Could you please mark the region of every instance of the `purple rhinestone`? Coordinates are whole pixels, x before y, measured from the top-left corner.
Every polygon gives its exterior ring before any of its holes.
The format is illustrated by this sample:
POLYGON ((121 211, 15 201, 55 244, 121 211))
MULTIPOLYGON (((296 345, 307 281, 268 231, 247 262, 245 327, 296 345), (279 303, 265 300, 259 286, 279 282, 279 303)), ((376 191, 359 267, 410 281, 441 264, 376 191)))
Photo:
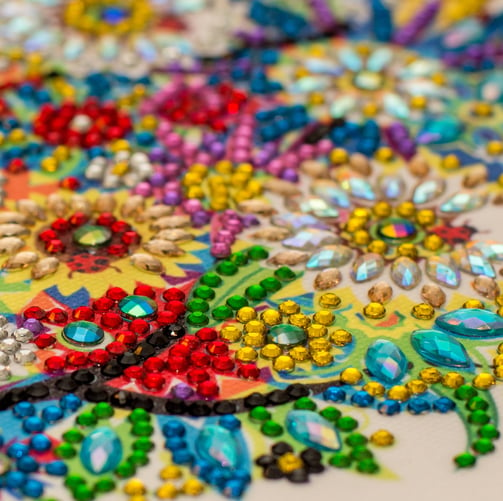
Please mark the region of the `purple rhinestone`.
POLYGON ((184 400, 189 398, 194 394, 194 390, 188 385, 184 383, 178 383, 178 384, 174 386, 171 390, 174 397, 184 399, 184 400))
POLYGON ((43 326, 37 319, 33 318, 29 318, 24 321, 23 326, 25 328, 29 330, 34 334, 38 334, 42 332, 43 328, 43 326))

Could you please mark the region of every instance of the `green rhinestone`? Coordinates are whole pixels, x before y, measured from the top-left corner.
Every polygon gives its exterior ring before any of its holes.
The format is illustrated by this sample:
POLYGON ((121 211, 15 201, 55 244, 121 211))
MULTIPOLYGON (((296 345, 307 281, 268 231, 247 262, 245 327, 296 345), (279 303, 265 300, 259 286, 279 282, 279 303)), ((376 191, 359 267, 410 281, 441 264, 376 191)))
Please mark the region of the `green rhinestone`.
POLYGON ((460 400, 468 400, 474 397, 478 394, 477 390, 470 385, 463 385, 459 387, 455 390, 454 397, 460 400))
POLYGON ((136 450, 129 456, 128 461, 137 466, 143 466, 149 463, 149 459, 147 455, 144 451, 138 450, 136 450))
POLYGON ((94 488, 95 491, 101 493, 109 492, 115 489, 116 484, 114 480, 112 478, 106 477, 98 480, 95 485, 94 488))
POLYGON ((307 397, 302 397, 298 399, 297 399, 295 403, 294 404, 294 408, 297 409, 304 410, 308 410, 315 411, 317 407, 315 402, 309 398, 307 397))
POLYGON ((70 489, 74 489, 79 485, 85 484, 86 482, 84 478, 82 476, 74 474, 70 474, 65 477, 64 485, 70 489))
POLYGON ((217 274, 213 272, 209 272, 203 275, 202 275, 200 279, 200 283, 206 286, 213 287, 213 288, 218 287, 222 284, 223 281, 221 277, 217 274))
POLYGON ((261 427, 261 432, 265 435, 271 437, 275 437, 280 436, 283 432, 283 427, 278 423, 272 420, 267 420, 269 421, 264 422, 262 426, 261 427))
POLYGON ((283 266, 274 271, 274 276, 281 281, 290 281, 295 280, 296 276, 295 272, 288 267, 287 266, 283 266))
POLYGON ((54 451, 55 455, 61 458, 68 459, 72 458, 76 456, 77 452, 73 446, 69 443, 63 442, 54 449, 54 451))
POLYGON ((216 320, 222 321, 233 317, 234 315, 232 308, 226 305, 222 305, 212 310, 212 317, 216 320))
POLYGON ((493 425, 491 424, 488 424, 481 426, 478 431, 479 436, 483 438, 486 438, 495 439, 499 438, 500 434, 499 430, 493 425))
POLYGON ((197 312, 190 313, 187 317, 187 321, 190 325, 199 326, 207 325, 209 323, 209 319, 208 316, 201 312, 195 311, 197 312))
POLYGON ((486 410, 489 406, 488 402, 482 398, 480 397, 473 397, 468 401, 466 405, 467 409, 472 410, 486 410))
POLYGON ((329 458, 329 464, 335 467, 340 468, 346 468, 350 467, 352 460, 353 459, 349 456, 341 453, 336 453, 329 458))
POLYGON ((77 424, 81 425, 82 426, 92 426, 96 425, 97 421, 97 418, 95 414, 91 412, 83 412, 77 416, 76 420, 77 424))
POLYGON ((230 257, 230 261, 235 264, 239 266, 242 266, 248 264, 249 260, 248 255, 244 252, 241 251, 233 253, 230 257))
POLYGON ((355 429, 358 425, 358 421, 353 418, 349 416, 345 416, 339 418, 336 423, 337 428, 338 428, 343 431, 351 431, 355 429))
POLYGON ((359 433, 351 433, 345 440, 346 444, 352 447, 360 446, 364 445, 368 443, 368 441, 367 437, 359 433))
POLYGON ((210 300, 214 299, 215 295, 215 291, 210 287, 208 286, 202 285, 194 289, 193 293, 193 297, 205 300, 210 300))
POLYGON ((133 424, 131 431, 132 434, 136 436, 150 436, 153 434, 154 430, 153 426, 148 422, 144 421, 140 421, 133 424))
POLYGON ((265 407, 261 406, 257 406, 250 410, 249 414, 249 418, 254 421, 263 422, 268 420, 272 417, 270 413, 265 407))
POLYGON ((135 408, 130 414, 128 418, 129 421, 133 423, 142 422, 150 422, 151 420, 151 415, 149 412, 142 408, 135 408))
POLYGON ((375 473, 379 471, 379 467, 377 463, 372 459, 370 458, 360 460, 357 465, 357 470, 363 473, 367 473, 371 474, 375 473))
POLYGON ((263 299, 267 296, 267 291, 260 285, 253 285, 248 287, 245 291, 245 295, 250 299, 255 301, 259 301, 263 299))
POLYGON ((351 455, 355 460, 360 461, 367 459, 371 459, 373 456, 372 452, 364 445, 358 445, 353 448, 351 452, 351 455))
POLYGON ((155 446, 153 442, 149 439, 145 437, 141 437, 134 441, 132 445, 133 450, 137 450, 147 452, 151 451, 155 446))
POLYGON ((490 452, 494 451, 495 448, 493 442, 488 438, 482 438, 477 440, 472 444, 472 448, 477 452, 480 454, 486 454, 490 452))
POLYGON ((209 309, 209 305, 205 300, 201 299, 191 299, 187 304, 187 310, 191 312, 207 312, 209 309))
POLYGON ((329 421, 334 422, 341 417, 341 413, 337 408, 330 406, 329 406, 325 408, 320 412, 320 415, 329 421))
POLYGON ((468 417, 468 421, 473 424, 477 424, 482 425, 486 424, 490 421, 490 417, 489 416, 485 411, 481 410, 476 410, 471 413, 470 413, 468 417))
POLYGON ((250 258, 251 259, 255 261, 266 259, 269 257, 269 253, 265 247, 258 245, 256 245, 251 247, 248 250, 248 254, 250 258))
POLYGON ((269 277, 264 279, 260 282, 260 285, 268 292, 275 292, 281 289, 282 287, 281 282, 275 278, 273 277, 269 277))
POLYGON ((136 471, 136 467, 131 463, 127 461, 124 462, 118 465, 115 471, 116 475, 122 478, 125 478, 130 477, 134 475, 136 471))
POLYGON ((249 304, 248 300, 244 297, 240 295, 233 295, 227 299, 226 304, 233 309, 236 310, 249 305, 249 304))
POLYGON ((99 420, 100 419, 108 418, 114 415, 114 411, 113 407, 109 404, 105 402, 101 402, 96 404, 93 410, 93 412, 99 420))
POLYGON ((63 438, 66 442, 71 443, 79 443, 84 439, 84 435, 77 429, 74 428, 67 431, 63 434, 63 438))
POLYGON ((216 268, 217 273, 224 276, 230 276, 235 275, 238 271, 238 266, 234 263, 228 260, 224 260, 219 263, 216 268))
POLYGON ((73 494, 74 498, 78 501, 89 501, 93 500, 95 496, 93 490, 85 484, 83 484, 76 486, 77 487, 73 490, 73 494))
POLYGON ((463 468, 470 467, 474 466, 476 462, 476 458, 473 454, 469 453, 462 453, 457 456, 454 459, 458 467, 463 468))

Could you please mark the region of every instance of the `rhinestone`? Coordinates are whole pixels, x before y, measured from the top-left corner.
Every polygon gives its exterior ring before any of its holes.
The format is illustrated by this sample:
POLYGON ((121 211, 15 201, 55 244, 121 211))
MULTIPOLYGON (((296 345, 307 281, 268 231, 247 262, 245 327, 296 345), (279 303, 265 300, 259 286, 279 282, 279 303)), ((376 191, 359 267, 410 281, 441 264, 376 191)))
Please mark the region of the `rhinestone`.
POLYGON ((376 200, 376 196, 370 183, 365 179, 358 177, 351 177, 348 179, 344 179, 341 183, 342 189, 348 193, 352 197, 365 200, 372 201, 376 200))
POLYGON ((390 341, 384 340, 377 340, 369 347, 366 353, 365 360, 366 365, 371 374, 376 378, 386 383, 393 384, 398 382, 403 378, 407 371, 408 366, 408 362, 403 352, 395 344, 390 341))
POLYGON ((461 270, 474 275, 484 275, 491 278, 495 278, 496 274, 492 264, 486 259, 484 257, 480 251, 473 249, 467 251, 462 249, 451 252, 452 259, 461 270))
POLYGON ((416 234, 416 228, 413 223, 406 219, 398 218, 391 218, 382 222, 378 227, 377 232, 379 236, 389 243, 400 243, 404 240, 412 239, 416 234))
POLYGON ((352 256, 352 252, 351 249, 343 245, 333 245, 324 247, 314 254, 311 257, 306 264, 306 269, 315 270, 325 269, 331 267, 339 267, 343 266, 349 262, 352 256))
POLYGON ((11 461, 8 456, 4 454, 0 454, 0 475, 2 475, 2 476, 6 473, 11 469, 11 461))
POLYGON ((240 457, 239 454, 238 444, 231 431, 222 426, 214 425, 206 425, 199 433, 196 440, 196 447, 198 452, 204 459, 214 466, 222 468, 237 468, 240 457))
POLYGON ((282 347, 291 347, 303 344, 307 341, 307 336, 304 329, 290 324, 281 324, 270 327, 267 337, 269 342, 274 343, 282 347))
POLYGON ((287 213, 289 214, 276 215, 271 218, 271 223, 277 226, 288 228, 292 231, 296 231, 301 230, 305 228, 312 228, 327 229, 327 226, 315 217, 309 214, 305 214, 287 213))
POLYGON ((12 354, 19 350, 21 346, 21 344, 13 338, 9 338, 11 337, 5 339, 0 342, 0 350, 6 352, 4 353, 12 354))
POLYGON ((498 337, 503 336, 503 318, 496 314, 484 309, 471 308, 467 309, 460 309, 449 312, 437 318, 436 321, 437 326, 455 334, 472 338, 481 338, 498 337))
POLYGON ((81 346, 91 346, 100 343, 104 337, 104 331, 94 323, 86 321, 76 321, 65 326, 62 332, 63 338, 68 342, 74 345, 81 346))
POLYGON ((299 250, 314 250, 324 245, 335 244, 339 242, 339 238, 335 234, 325 231, 314 229, 310 229, 308 230, 304 230, 287 239, 283 240, 282 244, 286 247, 299 250))
POLYGON ((445 190, 446 184, 443 179, 431 179, 422 182, 416 186, 413 193, 412 200, 414 204, 425 204, 430 202, 434 200, 443 194, 445 190))
POLYGON ((368 253, 358 257, 354 262, 350 273, 353 280, 358 283, 371 280, 381 275, 384 269, 384 261, 381 255, 372 253, 368 253))
POLYGON ((407 257, 398 257, 393 263, 391 269, 391 279, 400 287, 407 290, 414 288, 419 282, 421 278, 421 272, 417 264, 411 259, 407 257))
POLYGON ((270 264, 281 266, 283 265, 294 266, 300 263, 305 263, 309 258, 310 254, 308 253, 297 250, 288 250, 284 251, 281 251, 272 256, 266 261, 270 264))
POLYGON ((11 372, 9 366, 5 365, 0 365, 0 381, 5 381, 9 380, 11 376, 11 372))
POLYGON ((105 226, 91 225, 83 225, 73 232, 73 240, 76 244, 87 247, 95 247, 107 244, 111 240, 112 236, 111 230, 105 226))
POLYGON ((0 329, 0 340, 2 340, 8 338, 10 334, 8 330, 4 328, 0 329))
POLYGON ((473 241, 466 244, 465 248, 468 250, 472 249, 476 249, 480 251, 485 258, 489 260, 499 261, 503 261, 503 244, 493 241, 473 241))
POLYGON ((307 446, 326 451, 336 451, 340 449, 341 445, 339 437, 334 425, 314 411, 306 410, 290 410, 286 417, 286 426, 290 434, 298 441, 307 446))
POLYGON ((315 216, 321 218, 336 218, 339 216, 339 212, 334 208, 328 205, 324 199, 316 197, 308 197, 302 201, 300 205, 300 210, 305 213, 311 213, 315 216))
POLYGON ((316 275, 314 280, 313 285, 316 290, 325 290, 333 288, 337 286, 341 282, 342 278, 341 272, 336 268, 327 268, 316 275))
POLYGON ((445 117, 441 118, 436 118, 426 122, 423 128, 416 137, 416 141, 420 144, 441 144, 455 141, 459 136, 463 128, 463 127, 460 121, 453 117, 445 117))
POLYGON ((1 315, 0 316, 0 327, 2 327, 6 325, 7 323, 8 325, 8 320, 5 316, 1 315))
POLYGON ((458 192, 443 203, 440 208, 440 211, 446 213, 462 213, 477 209, 486 204, 487 196, 482 194, 467 192, 458 192))
POLYGON ((152 317, 157 311, 157 305, 155 301, 145 296, 137 295, 131 295, 123 298, 118 304, 121 315, 124 319, 128 320, 141 319, 139 318, 147 319, 152 317))
POLYGON ((380 281, 375 284, 369 289, 368 294, 369 299, 373 302, 383 303, 381 304, 387 303, 391 299, 393 292, 392 287, 384 281, 380 281))
POLYGON ((22 365, 25 365, 32 364, 37 358, 34 352, 29 349, 24 348, 17 351, 14 355, 14 360, 18 363, 22 365))
POLYGON ((10 361, 10 358, 8 354, 4 352, 0 351, 0 365, 8 365, 10 361))
POLYGON ((444 332, 432 329, 427 330, 416 330, 411 336, 411 343, 413 347, 426 362, 436 365, 442 366, 462 368, 467 368, 471 366, 471 361, 463 345, 453 337, 444 332))
POLYGON ((18 341, 22 343, 24 343, 28 342, 33 338, 33 334, 29 329, 23 328, 18 328, 14 333, 14 338, 18 341))
POLYGON ((444 304, 446 300, 446 296, 444 292, 438 285, 434 284, 427 284, 423 286, 421 292, 421 296, 423 300, 424 300, 432 306, 436 308, 440 307, 444 304))
POLYGON ((93 474, 98 475, 112 471, 118 466, 122 458, 123 453, 121 441, 115 432, 109 428, 103 427, 93 431, 86 437, 82 443, 80 453, 80 459, 84 467, 93 474))
POLYGON ((402 178, 397 176, 381 176, 378 181, 378 188, 379 192, 384 199, 391 200, 397 200, 401 197, 404 192, 405 188, 404 182, 402 178))
POLYGON ((311 191, 317 196, 321 198, 330 204, 340 208, 348 208, 352 205, 345 191, 342 189, 335 183, 326 180, 313 182, 311 186, 311 191))
POLYGON ((473 288, 480 294, 485 297, 489 299, 495 299, 500 293, 500 289, 496 281, 492 278, 488 277, 484 275, 478 275, 472 283, 473 288))
POLYGON ((440 284, 451 288, 455 288, 459 286, 461 278, 459 271, 448 256, 430 256, 426 262, 426 273, 431 279, 440 284))

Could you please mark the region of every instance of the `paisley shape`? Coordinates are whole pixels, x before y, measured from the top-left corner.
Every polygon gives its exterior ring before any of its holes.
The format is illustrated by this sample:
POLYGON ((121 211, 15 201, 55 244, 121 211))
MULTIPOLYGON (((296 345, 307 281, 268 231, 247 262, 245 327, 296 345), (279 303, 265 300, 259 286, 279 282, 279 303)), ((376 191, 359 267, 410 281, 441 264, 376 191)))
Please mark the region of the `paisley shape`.
POLYGON ((368 349, 365 358, 365 363, 368 369, 374 377, 385 383, 394 384, 398 382, 403 378, 407 371, 408 365, 407 359, 402 351, 393 342, 385 340, 376 340, 368 349))
POLYGON ((428 203, 434 200, 443 194, 445 190, 446 185, 445 180, 441 179, 429 179, 418 184, 415 188, 413 193, 412 200, 415 204, 423 204, 428 203))
POLYGON ((315 412, 307 410, 290 410, 286 417, 286 426, 289 432, 293 437, 304 445, 325 451, 336 451, 340 449, 341 445, 338 433, 332 423, 327 420, 315 412))
POLYGON ((122 458, 123 452, 121 441, 115 432, 111 428, 103 427, 95 430, 88 435, 82 443, 80 451, 80 459, 84 467, 92 474, 98 475, 112 471, 118 466, 122 458))
POLYGON ((359 283, 368 281, 378 277, 381 275, 384 269, 384 260, 382 256, 375 253, 369 253, 358 257, 354 262, 350 273, 351 277, 355 282, 359 283))
POLYGON ((461 213, 475 210, 483 206, 487 201, 487 195, 483 194, 463 191, 455 194, 443 203, 440 208, 441 212, 448 213, 461 213))
POLYGON ((419 282, 421 278, 421 272, 416 262, 409 258, 404 256, 402 256, 395 260, 391 268, 391 278, 398 286, 406 290, 414 288, 419 282))
POLYGON ((452 288, 456 288, 459 286, 461 278, 459 271, 449 257, 441 256, 430 256, 426 262, 426 274, 437 283, 452 288))
POLYGON ((205 425, 198 435, 195 443, 197 452, 206 460, 216 467, 235 469, 239 463, 239 449, 238 444, 232 432, 222 426, 214 425, 205 425))
POLYGON ((488 310, 472 308, 460 309, 449 312, 437 318, 436 321, 437 326, 452 333, 463 336, 473 338, 486 338, 499 337, 503 336, 503 318, 496 314, 488 310))

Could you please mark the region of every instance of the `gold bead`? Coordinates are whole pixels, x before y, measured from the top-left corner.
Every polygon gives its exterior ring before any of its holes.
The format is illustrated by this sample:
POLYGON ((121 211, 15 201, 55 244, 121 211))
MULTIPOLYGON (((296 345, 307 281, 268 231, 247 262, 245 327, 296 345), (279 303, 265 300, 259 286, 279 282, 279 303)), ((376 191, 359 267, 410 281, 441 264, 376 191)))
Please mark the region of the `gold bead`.
POLYGON ((384 146, 383 147, 379 147, 375 153, 375 157, 378 161, 383 162, 388 162, 392 160, 394 155, 392 149, 388 147, 384 146))
POLYGON ((326 335, 328 331, 327 327, 321 324, 311 324, 307 329, 307 334, 309 338, 318 338, 322 337, 326 335))
POLYGON ((133 495, 129 497, 128 501, 147 501, 147 498, 143 495, 133 495))
POLYGON ((385 387, 380 383, 376 381, 369 381, 364 385, 362 389, 371 395, 375 397, 380 397, 384 395, 385 391, 385 387))
POLYGON ((424 320, 428 320, 433 318, 435 314, 434 308, 430 305, 426 303, 421 303, 414 305, 411 312, 412 316, 418 319, 424 320))
POLYGON ((257 358, 257 352, 251 347, 243 347, 238 350, 235 354, 235 358, 239 361, 244 362, 251 362, 256 360, 257 358))
POLYGON ((123 489, 124 492, 129 495, 140 495, 145 494, 146 490, 144 483, 139 479, 138 478, 134 478, 127 481, 124 486, 123 489))
POLYGON ((282 321, 282 317, 281 313, 274 309, 270 308, 265 310, 261 313, 261 320, 267 325, 271 326, 280 324, 282 321))
POLYGON ((500 343, 497 348, 497 353, 499 354, 503 354, 503 343, 500 343))
POLYGON ((403 243, 398 246, 397 250, 397 254, 400 256, 408 257, 412 259, 416 259, 418 255, 418 251, 416 246, 414 244, 410 243, 403 243))
POLYGON ((24 140, 26 136, 24 130, 19 128, 15 128, 9 132, 8 139, 13 143, 18 143, 24 141, 24 140))
POLYGON ((406 386, 411 393, 414 394, 420 394, 425 392, 428 388, 427 384, 422 380, 418 379, 415 379, 408 382, 407 382, 406 386))
POLYGON ((445 156, 442 160, 441 164, 444 169, 449 170, 454 170, 459 168, 460 166, 460 161, 456 154, 450 154, 445 156))
POLYGON ((370 435, 370 440, 374 445, 379 446, 391 446, 394 442, 394 436, 389 431, 385 430, 379 430, 370 435))
POLYGON ((183 485, 181 489, 186 495, 195 496, 199 495, 203 492, 204 488, 204 484, 197 479, 193 478, 189 478, 183 485))
POLYGON ((362 218, 354 217, 350 217, 345 224, 345 230, 349 233, 354 234, 355 232, 360 230, 364 228, 367 222, 367 220, 362 218))
POLYGON ((342 329, 338 329, 336 330, 330 334, 329 339, 334 345, 339 346, 344 346, 352 342, 352 334, 346 330, 342 329))
POLYGON ((264 334, 266 331, 266 327, 264 323, 262 321, 258 320, 251 320, 245 324, 244 327, 244 331, 247 333, 257 333, 264 334))
POLYGON ((372 211, 377 218, 385 218, 390 216, 392 212, 392 207, 388 202, 384 201, 379 201, 373 206, 372 211))
POLYGON ((485 309, 485 307, 481 300, 475 299, 469 299, 464 303, 462 307, 468 309, 474 308, 479 309, 485 309))
POLYGON ((420 371, 419 376, 424 382, 428 384, 432 384, 440 382, 442 379, 442 375, 438 369, 432 367, 428 367, 420 371))
POLYGON ((199 186, 201 185, 203 180, 202 176, 198 173, 195 172, 187 171, 184 176, 182 182, 183 185, 187 187, 192 186, 199 186))
POLYGON ((310 354, 308 350, 303 346, 297 346, 290 349, 289 354, 294 361, 300 362, 308 360, 310 358, 310 354))
POLYGON ((215 170, 220 174, 228 174, 232 173, 233 169, 233 165, 231 161, 227 160, 219 160, 215 165, 215 170))
POLYGON ((482 117, 487 117, 492 115, 493 111, 491 104, 486 102, 479 102, 474 104, 474 106, 472 111, 475 116, 482 117))
POLYGON ((503 141, 494 140, 493 141, 489 141, 486 145, 486 150, 489 155, 501 155, 503 152, 503 141))
POLYGON ((120 161, 116 163, 115 164, 112 169, 112 174, 116 175, 117 176, 121 176, 128 172, 129 168, 129 163, 126 161, 120 161))
POLYGON ((373 253, 384 255, 387 251, 388 247, 386 243, 382 240, 374 240, 369 243, 367 250, 368 252, 373 253))
POLYGON ((239 329, 234 325, 230 325, 226 326, 220 330, 220 338, 226 341, 231 342, 236 342, 240 340, 241 338, 241 333, 239 329))
POLYGON ((165 467, 160 471, 160 478, 163 480, 171 480, 179 478, 182 476, 182 472, 181 468, 175 465, 169 465, 165 467))
POLYGON ((503 379, 503 365, 499 365, 494 368, 494 373, 495 377, 499 379, 503 379))
POLYGON ((496 305, 501 306, 503 306, 503 295, 498 295, 495 299, 495 301, 496 305))
MULTIPOLYGON (((499 354, 493 360, 493 364, 496 366, 503 365, 503 354, 499 354)), ((498 348, 499 350, 499 345, 498 348)), ((497 352, 499 353, 499 351, 497 352)))
POLYGON ((340 297, 334 293, 326 293, 322 295, 321 295, 319 299, 319 305, 324 308, 329 308, 333 309, 338 307, 340 305, 341 301, 340 297))
POLYGON ((367 221, 369 220, 371 216, 371 210, 365 207, 357 207, 352 211, 351 216, 352 217, 359 219, 364 219, 362 220, 367 221))
POLYGON ((276 344, 270 343, 271 344, 267 344, 263 347, 262 348, 260 352, 261 357, 267 359, 273 359, 281 355, 282 351, 280 347, 276 344))
POLYGON ((416 212, 415 206, 412 202, 406 201, 405 201, 401 203, 396 207, 396 211, 399 216, 405 218, 412 218, 415 214, 415 210, 416 212))
POLYGON ((346 150, 342 148, 335 148, 331 150, 330 155, 330 162, 333 164, 338 165, 343 164, 348 162, 349 158, 349 156, 346 150))
POLYGON ((69 148, 63 145, 60 145, 54 149, 53 153, 54 159, 55 157, 57 161, 64 161, 68 160, 70 156, 70 152, 69 148))
POLYGON ((249 333, 244 336, 243 341, 244 344, 249 347, 260 347, 264 346, 265 342, 265 338, 264 334, 260 333, 249 333))
POLYGON ((444 244, 444 242, 442 238, 435 234, 430 234, 425 237, 423 241, 423 245, 425 249, 432 251, 436 251, 440 249, 444 244))
POLYGON ((156 491, 156 496, 161 499, 173 499, 177 496, 178 492, 178 490, 176 486, 172 483, 165 483, 159 487, 156 491))
POLYGON ((192 199, 198 199, 200 200, 205 198, 205 194, 201 186, 191 186, 187 188, 186 193, 187 198, 192 199))
POLYGON ((217 211, 221 211, 229 208, 229 201, 227 197, 213 197, 210 202, 210 208, 213 210, 217 211))
POLYGON ((311 352, 311 353, 317 351, 330 351, 332 347, 330 342, 327 339, 323 338, 315 338, 308 341, 308 347, 311 352))
POLYGON ((387 394, 388 398, 392 400, 403 401, 407 401, 410 397, 411 396, 410 392, 406 386, 400 385, 395 385, 389 389, 387 394))
POLYGON ((157 118, 153 115, 144 115, 140 121, 140 126, 145 129, 151 131, 156 129, 157 127, 158 122, 157 118))
POLYGON ((308 102, 309 104, 314 106, 323 104, 325 101, 325 97, 323 93, 321 92, 311 92, 308 97, 308 102))
POLYGON ((281 314, 290 315, 300 312, 300 307, 297 303, 292 300, 287 300, 280 304, 278 308, 281 314))
POLYGON ((386 309, 381 303, 375 302, 371 302, 363 308, 363 312, 366 317, 372 319, 380 319, 384 317, 386 313, 386 309))
POLYGON ((478 373, 473 380, 473 386, 478 389, 484 390, 488 389, 496 383, 496 381, 494 375, 487 373, 483 372, 485 373, 478 373))
POLYGON ((236 172, 245 174, 249 176, 252 176, 254 172, 254 168, 252 164, 248 163, 241 163, 239 164, 238 164, 235 170, 236 172))
POLYGON ((373 102, 368 102, 363 105, 362 109, 362 113, 367 117, 375 117, 379 110, 379 107, 377 103, 373 102))
POLYGON ((278 466, 283 473, 290 473, 295 470, 299 469, 303 467, 303 461, 292 452, 287 452, 278 458, 277 462, 278 466))
POLYGON ((455 389, 464 384, 465 382, 465 378, 460 374, 456 372, 448 372, 443 376, 442 380, 442 384, 447 387, 450 388, 455 389))
POLYGON ((361 246, 368 245, 371 240, 371 236, 369 232, 367 230, 361 229, 362 230, 358 230, 353 233, 353 241, 355 245, 361 246))
POLYGON ((330 325, 334 322, 335 318, 335 315, 329 310, 320 310, 313 315, 313 320, 319 324, 326 326, 330 325))
POLYGON ((340 376, 340 380, 346 384, 355 385, 359 383, 363 377, 361 372, 356 368, 354 368, 350 367, 350 368, 345 369, 341 372, 340 376))
POLYGON ((419 95, 415 95, 417 96, 412 96, 410 100, 410 105, 412 108, 421 110, 425 109, 427 104, 427 100, 425 96, 419 95))
POLYGON ((329 351, 325 351, 321 350, 322 351, 317 351, 312 353, 311 355, 313 362, 316 366, 320 366, 320 367, 328 365, 333 362, 333 357, 331 353, 329 351))
POLYGON ((417 211, 416 216, 416 220, 419 225, 424 226, 430 226, 434 224, 436 219, 435 213, 433 210, 429 209, 422 209, 417 211))
POLYGON ((236 314, 236 319, 243 324, 248 322, 257 318, 257 313, 254 308, 245 306, 239 309, 236 314))
POLYGON ((273 365, 274 370, 279 371, 290 372, 294 370, 295 368, 295 362, 293 358, 291 356, 287 355, 281 355, 274 360, 273 365))
POLYGON ((297 327, 306 328, 310 325, 311 321, 309 317, 306 315, 301 313, 297 313, 289 316, 288 320, 290 324, 297 326, 297 327))
POLYGON ((57 171, 59 167, 59 164, 55 157, 44 157, 40 162, 40 166, 43 171, 49 172, 53 172, 57 171))
POLYGON ((204 178, 207 176, 208 172, 208 167, 203 164, 199 163, 194 163, 196 164, 192 164, 187 171, 192 172, 197 174, 201 177, 204 178))

